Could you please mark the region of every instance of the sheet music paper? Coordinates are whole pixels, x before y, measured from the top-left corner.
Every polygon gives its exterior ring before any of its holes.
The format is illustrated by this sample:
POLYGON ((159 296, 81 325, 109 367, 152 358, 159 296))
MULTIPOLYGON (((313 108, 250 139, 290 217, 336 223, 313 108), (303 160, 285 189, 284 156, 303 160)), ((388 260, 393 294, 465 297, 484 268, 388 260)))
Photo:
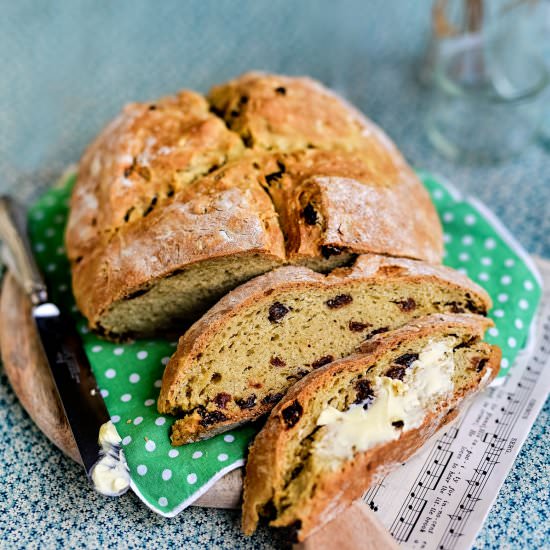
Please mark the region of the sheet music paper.
POLYGON ((460 550, 470 548, 483 524, 493 502, 550 391, 550 286, 550 262, 538 262, 544 281, 545 290, 539 312, 534 346, 519 355, 514 367, 500 385, 491 387, 476 399, 469 408, 456 422, 437 434, 422 451, 365 493, 363 499, 403 548, 434 550, 460 550))

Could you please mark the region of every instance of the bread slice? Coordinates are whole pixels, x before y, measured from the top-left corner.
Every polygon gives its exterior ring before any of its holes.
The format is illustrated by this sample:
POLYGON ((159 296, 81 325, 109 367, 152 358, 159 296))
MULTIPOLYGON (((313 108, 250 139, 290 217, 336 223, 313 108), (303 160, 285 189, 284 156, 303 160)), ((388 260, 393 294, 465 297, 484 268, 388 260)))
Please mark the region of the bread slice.
POLYGON ((406 460, 437 430, 456 417, 466 398, 478 392, 492 380, 499 368, 501 354, 499 348, 480 341, 486 328, 492 324, 488 319, 475 315, 434 314, 387 333, 376 336, 362 346, 361 353, 336 361, 313 372, 296 384, 273 410, 266 424, 256 438, 249 452, 244 485, 243 531, 249 535, 254 531, 260 516, 268 518, 271 526, 292 528, 298 540, 302 540, 334 517, 381 477, 406 460))
POLYGON ((285 264, 306 265, 322 272, 347 264, 358 254, 369 252, 440 262, 443 249, 441 224, 427 191, 392 142, 379 128, 334 94, 310 79, 253 73, 214 88, 208 100, 189 90, 151 102, 129 104, 100 134, 82 156, 72 196, 66 234, 66 249, 71 263, 72 283, 77 305, 94 331, 114 339, 155 335, 196 320, 225 293, 246 280, 285 264))
POLYGON ((364 341, 379 333, 396 328, 415 318, 436 312, 469 312, 485 314, 492 303, 486 292, 463 275, 449 268, 406 259, 393 259, 376 255, 359 256, 353 267, 338 269, 326 276, 302 267, 283 267, 248 282, 226 296, 180 338, 178 346, 165 371, 158 403, 159 412, 179 416, 172 429, 172 443, 178 445, 209 437, 267 413, 297 379, 327 363, 350 354, 364 341))

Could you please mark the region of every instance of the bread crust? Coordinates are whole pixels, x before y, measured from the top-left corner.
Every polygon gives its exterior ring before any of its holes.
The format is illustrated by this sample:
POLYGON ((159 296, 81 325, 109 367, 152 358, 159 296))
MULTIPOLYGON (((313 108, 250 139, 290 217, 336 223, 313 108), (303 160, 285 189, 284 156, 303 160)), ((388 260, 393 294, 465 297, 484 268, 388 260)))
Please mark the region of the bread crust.
MULTIPOLYGON (((373 283, 384 280, 415 282, 419 284, 437 281, 450 288, 460 288, 465 293, 469 292, 475 309, 485 312, 491 307, 491 299, 484 290, 461 273, 446 267, 413 260, 375 255, 363 255, 358 257, 353 267, 336 269, 326 276, 303 267, 293 266, 282 267, 253 279, 227 294, 187 331, 179 340, 177 350, 170 360, 164 372, 158 403, 159 413, 178 413, 177 393, 186 382, 186 377, 195 358, 204 352, 212 338, 234 317, 238 316, 249 307, 268 297, 274 301, 280 296, 290 291, 337 287, 341 288, 358 282, 373 283)), ((243 410, 235 413, 225 421, 216 423, 215 429, 201 425, 199 415, 174 423, 172 434, 172 443, 181 444, 213 435, 251 418, 251 411, 243 410)), ((266 405, 254 410, 254 416, 270 411, 271 405, 266 405)))
POLYGON ((71 210, 66 233, 67 254, 71 260, 84 255, 104 242, 118 229, 141 216, 153 197, 157 196, 157 206, 170 201, 167 195, 170 189, 178 189, 177 172, 189 171, 188 179, 241 154, 244 148, 240 139, 225 127, 224 123, 209 112, 209 106, 203 97, 193 91, 183 90, 175 95, 161 98, 154 102, 127 104, 119 115, 108 124, 86 150, 79 164, 78 179, 71 198, 71 210), (130 209, 130 217, 124 219, 130 209))
MULTIPOLYGON (((264 507, 272 498, 274 489, 282 485, 284 472, 284 452, 287 442, 300 426, 299 422, 290 429, 286 429, 281 412, 291 403, 298 401, 306 415, 309 401, 336 372, 347 371, 362 372, 382 357, 389 350, 397 345, 423 336, 436 334, 438 330, 447 331, 456 327, 470 331, 473 336, 482 337, 486 328, 492 324, 488 319, 473 315, 446 315, 436 314, 416 321, 400 329, 376 336, 365 345, 363 354, 354 355, 334 362, 311 373, 294 385, 283 399, 272 411, 267 422, 254 441, 249 453, 244 484, 243 512, 242 529, 248 535, 255 530, 259 517, 259 509, 264 507)), ((368 487, 411 456, 438 430, 455 418, 468 398, 482 389, 496 376, 500 365, 501 353, 499 347, 486 345, 491 351, 489 360, 480 372, 473 375, 471 382, 460 391, 438 403, 437 407, 426 416, 421 426, 403 433, 397 440, 379 445, 364 452, 358 453, 340 469, 324 474, 317 484, 315 498, 308 500, 295 519, 301 522, 296 536, 300 542, 339 513, 352 502, 360 497, 368 487)), ((287 516, 269 523, 276 527, 288 526, 292 522, 287 516)))
POLYGON ((250 256, 261 256, 275 265, 281 265, 285 260, 284 242, 272 203, 259 184, 247 180, 253 170, 253 160, 245 159, 230 163, 224 169, 219 180, 215 174, 196 184, 192 190, 185 188, 176 195, 174 200, 151 212, 148 216, 117 231, 105 243, 91 251, 72 267, 73 288, 79 309, 88 319, 93 328, 98 328, 102 316, 113 304, 153 285, 156 281, 200 262, 232 257, 243 260, 250 256))
POLYGON ((186 90, 154 102, 130 104, 105 128, 85 152, 80 163, 77 182, 72 195, 65 243, 72 267, 73 289, 77 304, 94 329, 99 329, 104 315, 120 301, 136 296, 163 278, 197 264, 219 258, 235 258, 236 263, 252 256, 265 258, 266 271, 282 263, 298 264, 329 259, 334 266, 352 254, 372 252, 411 257, 439 263, 442 255, 442 231, 437 215, 425 189, 393 144, 380 129, 344 101, 311 79, 251 73, 212 90, 209 103, 200 95, 186 90), (305 197, 320 205, 318 225, 307 216, 305 197))
POLYGON ((439 262, 442 256, 442 233, 437 214, 425 189, 396 147, 380 128, 342 98, 310 78, 296 78, 251 72, 212 89, 209 98, 217 112, 224 117, 230 128, 239 133, 254 150, 275 150, 285 154, 278 156, 285 169, 268 189, 279 213, 288 244, 287 252, 292 263, 319 256, 322 251, 350 250, 356 253, 380 253, 439 262), (323 211, 319 213, 325 221, 321 232, 303 216, 305 194, 311 194, 323 211))

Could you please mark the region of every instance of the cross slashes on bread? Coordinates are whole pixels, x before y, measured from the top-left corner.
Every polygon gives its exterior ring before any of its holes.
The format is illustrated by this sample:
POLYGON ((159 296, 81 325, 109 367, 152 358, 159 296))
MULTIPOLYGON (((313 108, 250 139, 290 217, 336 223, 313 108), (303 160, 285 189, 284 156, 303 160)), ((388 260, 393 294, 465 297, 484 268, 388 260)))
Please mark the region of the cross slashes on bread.
POLYGON ((501 354, 499 349, 481 341, 484 330, 493 323, 481 316, 437 314, 417 320, 397 330, 375 336, 362 347, 360 352, 315 370, 293 386, 273 411, 251 447, 246 468, 243 508, 243 531, 249 535, 254 531, 260 517, 267 519, 271 526, 291 528, 298 540, 302 540, 361 496, 368 487, 411 456, 440 428, 456 417, 465 400, 488 384, 498 371, 501 354))
POLYGON ((437 214, 422 184, 386 135, 359 112, 313 80, 258 73, 250 73, 213 88, 206 98, 189 90, 148 103, 130 103, 98 136, 82 157, 71 201, 65 245, 71 262, 73 291, 78 305, 93 330, 113 338, 144 336, 180 328, 198 317, 219 298, 240 283, 284 264, 304 265, 323 272, 350 262, 356 254, 375 253, 439 262, 442 256, 442 233, 437 214))
POLYGON ((485 314, 492 303, 484 290, 460 273, 449 268, 413 260, 389 258, 377 255, 359 256, 353 267, 337 269, 327 276, 303 267, 283 267, 249 281, 224 297, 183 336, 165 371, 158 403, 159 412, 178 415, 172 429, 172 443, 178 445, 209 437, 269 412, 295 382, 308 373, 352 353, 361 343, 375 335, 398 327, 418 317, 437 312, 485 314))

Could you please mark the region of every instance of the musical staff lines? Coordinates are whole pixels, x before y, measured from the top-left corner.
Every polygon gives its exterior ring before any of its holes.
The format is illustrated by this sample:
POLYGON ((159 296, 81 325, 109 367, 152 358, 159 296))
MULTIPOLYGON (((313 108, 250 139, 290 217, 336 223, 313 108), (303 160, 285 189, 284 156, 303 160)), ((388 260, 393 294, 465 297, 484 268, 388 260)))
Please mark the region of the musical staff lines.
POLYGON ((486 447, 480 459, 467 480, 467 486, 453 512, 448 515, 449 519, 443 535, 436 547, 440 550, 451 550, 455 549, 461 538, 470 516, 484 493, 484 489, 494 469, 498 465, 514 427, 523 412, 527 407, 533 391, 541 376, 541 366, 547 362, 550 351, 550 316, 543 325, 545 333, 535 355, 530 359, 520 378, 512 376, 508 377, 502 387, 498 389, 496 396, 496 405, 494 409, 494 416, 489 423, 481 441, 486 447))
POLYGON ((434 491, 437 487, 453 455, 449 448, 458 435, 459 427, 450 427, 436 442, 422 467, 420 472, 414 481, 397 515, 390 528, 390 533, 399 542, 406 542, 417 524, 428 502, 426 496, 429 491, 434 491))
POLYGON ((364 494, 363 499, 401 546, 409 550, 461 550, 471 546, 480 527, 535 418, 544 403, 550 387, 550 377, 544 375, 550 368, 550 291, 542 302, 537 325, 537 335, 532 348, 521 353, 508 376, 477 397, 455 424, 438 434, 416 457, 386 476, 364 494))

